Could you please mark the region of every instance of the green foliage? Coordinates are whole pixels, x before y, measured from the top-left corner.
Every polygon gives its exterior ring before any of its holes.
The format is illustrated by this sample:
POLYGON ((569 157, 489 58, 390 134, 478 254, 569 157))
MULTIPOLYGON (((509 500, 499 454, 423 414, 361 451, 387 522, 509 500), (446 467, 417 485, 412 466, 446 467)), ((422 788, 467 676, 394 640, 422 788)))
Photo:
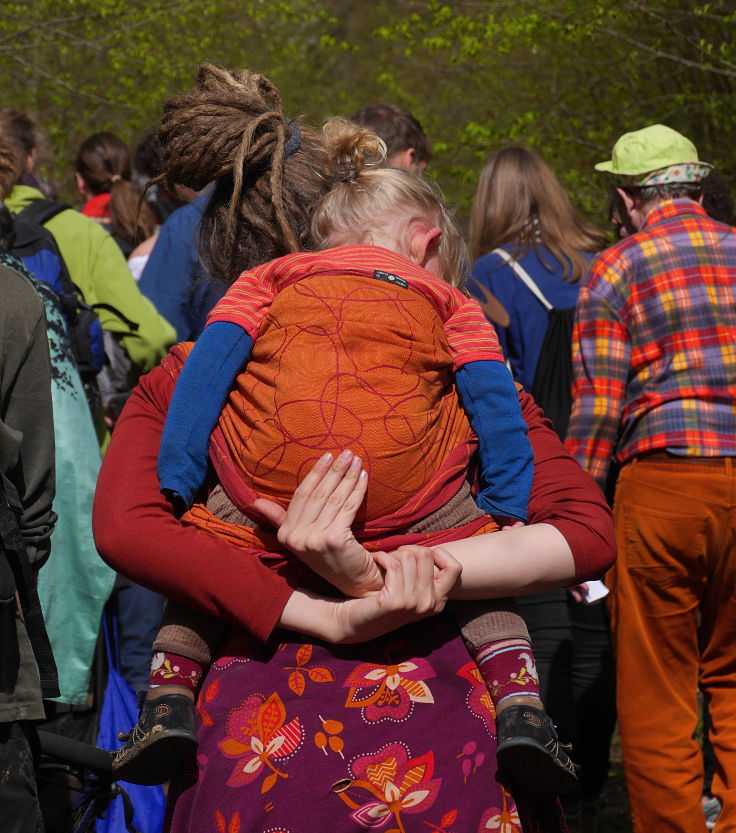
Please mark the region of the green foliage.
POLYGON ((509 142, 525 143, 539 151, 557 172, 579 205, 594 218, 602 219, 606 184, 591 170, 621 133, 661 120, 691 137, 704 157, 730 172, 736 171, 736 152, 730 139, 736 125, 736 10, 730 0, 532 0, 476 2, 316 0, 221 0, 195 3, 190 0, 15 0, 0 6, 0 73, 5 103, 32 112, 46 131, 56 154, 47 171, 70 192, 70 164, 79 142, 92 132, 109 128, 132 142, 156 123, 163 100, 188 88, 198 63, 206 60, 233 67, 247 66, 270 75, 283 92, 287 111, 318 123, 329 115, 348 114, 369 101, 392 100, 417 115, 435 144, 431 170, 466 217, 479 170, 487 154, 509 142))

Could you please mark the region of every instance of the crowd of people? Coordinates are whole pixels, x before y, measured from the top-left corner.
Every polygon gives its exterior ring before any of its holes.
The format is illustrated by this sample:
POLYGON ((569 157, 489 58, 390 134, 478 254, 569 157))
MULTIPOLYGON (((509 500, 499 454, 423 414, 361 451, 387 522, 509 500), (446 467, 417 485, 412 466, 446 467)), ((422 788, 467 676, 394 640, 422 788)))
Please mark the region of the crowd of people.
POLYGON ((431 145, 415 117, 391 103, 373 104, 317 128, 286 115, 278 89, 263 75, 202 65, 191 91, 165 102, 161 122, 133 153, 114 133, 95 133, 80 145, 74 164, 80 210, 50 199, 37 171, 37 128, 27 114, 0 108, 0 455, 3 489, 0 570, 0 795, 9 832, 42 832, 45 807, 35 779, 36 726, 95 743, 104 672, 99 622, 113 623, 123 677, 140 696, 140 716, 110 753, 114 773, 124 783, 168 784, 166 829, 178 833, 205 831, 434 830, 444 833, 604 833, 599 812, 617 723, 634 832, 727 830, 736 825, 736 745, 730 708, 736 676, 734 591, 736 574, 736 232, 728 183, 684 136, 661 124, 622 134, 598 169, 612 227, 599 230, 577 212, 549 164, 527 147, 498 148, 480 171, 466 246, 449 207, 430 177, 431 145))

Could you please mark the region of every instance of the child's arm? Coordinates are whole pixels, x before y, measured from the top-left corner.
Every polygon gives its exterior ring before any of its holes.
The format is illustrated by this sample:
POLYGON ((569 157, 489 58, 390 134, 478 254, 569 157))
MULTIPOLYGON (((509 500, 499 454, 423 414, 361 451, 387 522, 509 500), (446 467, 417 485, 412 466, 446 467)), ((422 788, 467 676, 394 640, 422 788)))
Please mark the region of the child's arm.
POLYGON ((528 516, 528 503, 533 474, 533 456, 527 437, 527 427, 521 413, 517 390, 509 371, 502 362, 491 360, 468 362, 456 370, 456 382, 463 407, 478 438, 479 448, 481 490, 475 499, 479 507, 488 514, 527 521, 528 516))
POLYGON ((180 508, 187 508, 192 504, 194 494, 204 481, 208 464, 208 447, 210 435, 217 422, 228 394, 236 376, 250 356, 253 343, 251 337, 238 325, 218 320, 207 326, 193 348, 181 372, 172 397, 161 439, 158 466, 160 490, 180 508))

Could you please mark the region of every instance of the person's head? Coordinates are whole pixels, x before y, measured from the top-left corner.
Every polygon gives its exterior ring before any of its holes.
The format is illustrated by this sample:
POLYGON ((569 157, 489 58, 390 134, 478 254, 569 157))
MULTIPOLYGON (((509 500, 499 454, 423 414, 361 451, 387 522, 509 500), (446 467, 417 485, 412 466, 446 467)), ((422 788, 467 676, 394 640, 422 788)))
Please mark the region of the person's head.
POLYGON ((145 134, 135 147, 133 155, 133 172, 134 179, 142 185, 148 180, 152 179, 160 173, 160 151, 158 139, 158 130, 154 129, 145 134))
POLYGON ((18 176, 18 180, 26 173, 33 173, 37 156, 37 132, 33 121, 28 115, 12 108, 4 107, 0 109, 0 136, 6 141, 11 142, 21 149, 22 155, 22 161, 21 170, 18 176))
POLYGON ((709 216, 718 221, 731 225, 736 225, 736 213, 734 209, 733 186, 732 180, 724 174, 714 170, 702 181, 702 205, 709 216))
POLYGON ((563 266, 565 278, 578 280, 586 271, 586 261, 582 253, 598 251, 606 246, 605 236, 578 216, 562 186, 553 172, 537 153, 522 147, 512 146, 498 151, 486 163, 481 172, 471 212, 470 225, 470 243, 471 257, 475 260, 501 246, 514 243, 517 258, 536 244, 543 243, 563 266))
POLYGON ((156 218, 150 206, 140 200, 140 193, 131 182, 131 166, 130 153, 126 144, 113 133, 101 132, 92 135, 82 142, 75 161, 75 172, 78 190, 87 199, 101 194, 110 193, 109 207, 112 233, 133 245, 149 237, 155 230, 156 218))
POLYGON ((617 189, 613 186, 609 192, 607 218, 617 241, 622 239, 636 232, 638 230, 633 226, 622 198, 617 189))
POLYGON ((462 286, 463 266, 466 262, 464 244, 446 209, 435 185, 408 170, 385 167, 386 145, 374 132, 342 119, 333 119, 324 126, 327 152, 333 164, 337 183, 320 201, 315 210, 312 225, 315 244, 320 248, 359 244, 377 245, 396 251, 456 286, 462 286))
POLYGON ((166 101, 159 133, 162 173, 153 180, 172 190, 178 184, 200 191, 210 183, 214 185, 200 225, 200 257, 212 274, 229 285, 243 270, 282 255, 313 248, 310 223, 314 206, 332 184, 323 138, 317 132, 285 117, 279 91, 268 78, 245 70, 233 72, 204 63, 199 69, 195 84, 186 95, 166 101))
POLYGON ((11 247, 15 237, 13 221, 9 211, 4 205, 4 201, 22 175, 25 157, 25 151, 23 145, 11 137, 0 133, 0 251, 6 251, 11 247))
POLYGON ((351 117, 351 121, 371 130, 381 138, 386 146, 386 164, 390 167, 406 169, 421 175, 426 168, 431 158, 431 147, 419 121, 409 113, 396 105, 389 103, 377 103, 362 107, 351 117))
POLYGON ((637 131, 624 134, 618 139, 613 148, 611 159, 596 165, 595 169, 609 175, 614 182, 625 211, 633 228, 638 230, 642 227, 647 215, 660 203, 674 199, 686 198, 697 201, 702 201, 702 182, 712 169, 712 165, 699 160, 696 148, 685 136, 664 125, 656 124, 637 131))
POLYGON ((12 136, 0 133, 0 201, 4 201, 20 178, 23 173, 26 155, 24 146, 12 136))

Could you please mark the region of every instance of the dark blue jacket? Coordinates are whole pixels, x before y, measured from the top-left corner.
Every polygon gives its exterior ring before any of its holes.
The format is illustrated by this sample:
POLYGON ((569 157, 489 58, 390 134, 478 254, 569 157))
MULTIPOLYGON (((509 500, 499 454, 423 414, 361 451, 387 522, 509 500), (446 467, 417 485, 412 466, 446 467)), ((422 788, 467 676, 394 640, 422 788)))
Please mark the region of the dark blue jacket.
POLYGON ((209 192, 199 196, 192 202, 174 211, 161 228, 159 236, 143 271, 139 284, 141 290, 153 303, 159 312, 175 327, 178 341, 196 340, 204 327, 208 313, 226 291, 223 284, 207 276, 199 260, 197 245, 199 224, 209 198, 209 192))

